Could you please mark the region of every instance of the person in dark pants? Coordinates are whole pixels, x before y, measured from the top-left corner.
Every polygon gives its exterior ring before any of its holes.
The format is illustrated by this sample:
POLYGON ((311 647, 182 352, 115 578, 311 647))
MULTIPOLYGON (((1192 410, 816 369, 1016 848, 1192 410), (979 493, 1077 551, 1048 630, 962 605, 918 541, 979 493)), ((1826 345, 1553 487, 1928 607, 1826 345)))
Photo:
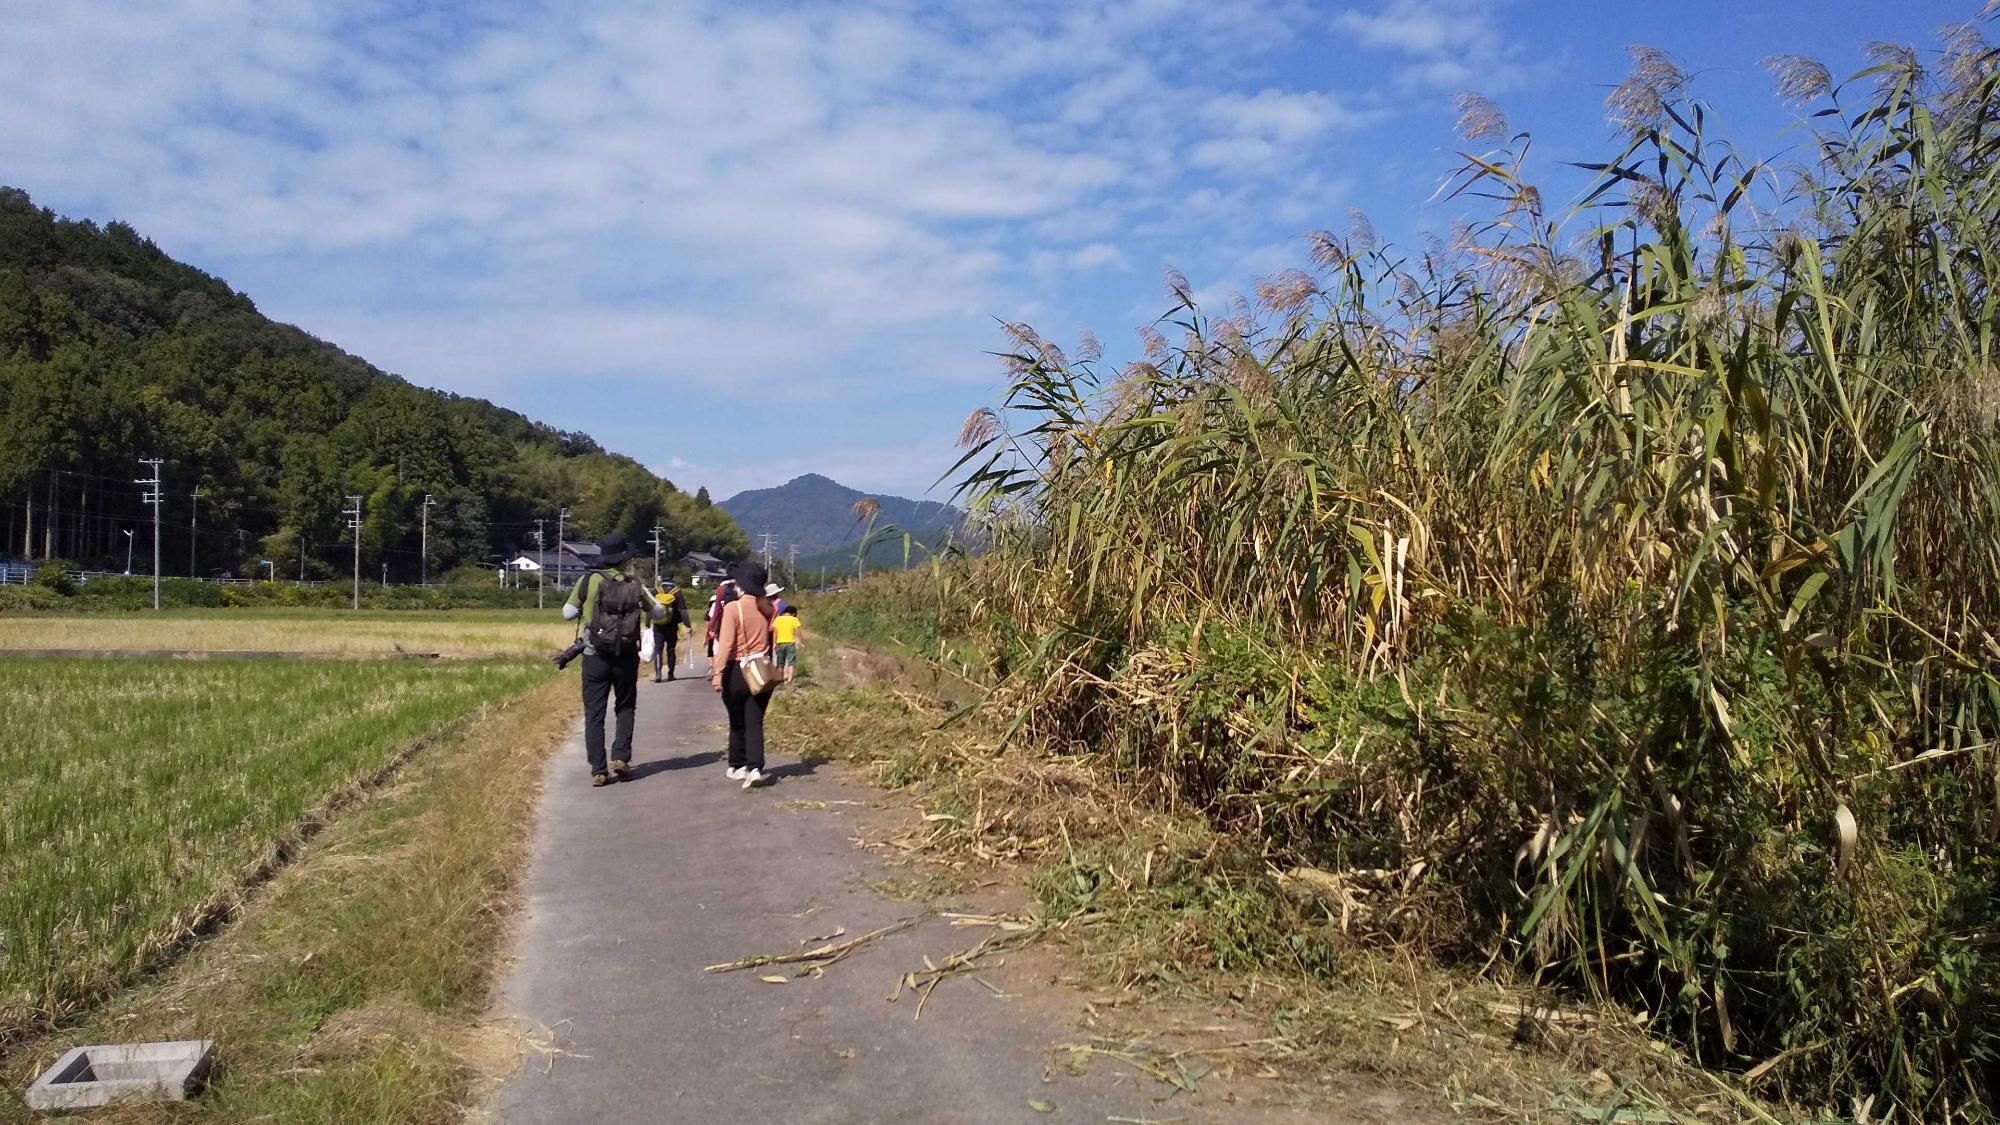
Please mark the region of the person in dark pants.
POLYGON ((595 569, 575 585, 563 608, 564 620, 581 620, 586 644, 582 659, 585 748, 594 787, 630 777, 640 643, 639 630, 664 617, 664 609, 643 584, 623 569, 633 554, 624 534, 614 533, 599 541, 595 569), (614 730, 607 764, 604 726, 608 702, 613 713, 614 730))
POLYGON ((677 651, 680 630, 689 622, 684 595, 672 580, 661 580, 655 597, 666 609, 666 619, 652 624, 654 644, 652 670, 654 683, 661 682, 663 665, 666 681, 676 679, 677 651))
POLYGON ((729 718, 728 777, 741 781, 745 790, 765 783, 763 721, 772 693, 770 684, 761 693, 752 693, 744 679, 741 665, 746 659, 770 655, 772 610, 767 599, 752 591, 762 591, 769 580, 763 568, 749 564, 738 571, 736 587, 741 594, 721 611, 710 683, 720 693, 729 718))

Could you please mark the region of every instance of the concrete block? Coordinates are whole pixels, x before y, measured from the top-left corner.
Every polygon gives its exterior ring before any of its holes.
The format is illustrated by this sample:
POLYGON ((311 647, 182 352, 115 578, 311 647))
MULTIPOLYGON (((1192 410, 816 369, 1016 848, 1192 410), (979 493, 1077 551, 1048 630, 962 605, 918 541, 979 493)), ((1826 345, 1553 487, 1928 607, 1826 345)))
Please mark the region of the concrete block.
POLYGON ((212 1062, 214 1046, 211 1040, 84 1046, 69 1050, 31 1085, 25 1096, 30 1109, 43 1112, 85 1109, 126 1102, 187 1099, 205 1077, 212 1062))

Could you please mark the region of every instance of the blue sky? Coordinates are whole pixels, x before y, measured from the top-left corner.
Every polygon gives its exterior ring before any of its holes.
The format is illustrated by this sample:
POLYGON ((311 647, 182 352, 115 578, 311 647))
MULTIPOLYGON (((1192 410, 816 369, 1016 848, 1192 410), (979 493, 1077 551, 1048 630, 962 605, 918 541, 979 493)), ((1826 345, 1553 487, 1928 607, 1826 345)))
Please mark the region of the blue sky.
POLYGON ((1779 51, 1815 55, 1841 76, 1860 68, 1870 39, 1935 48, 1939 27, 1977 15, 1978 3, 1740 0, 1728 4, 1494 0, 979 0, 829 4, 312 0, 0 1, 0 179, 65 215, 129 221, 173 254, 226 278, 263 308, 417 383, 490 399, 631 454, 691 490, 703 484, 720 497, 815 470, 866 490, 920 494, 949 462, 960 419, 1002 389, 1000 320, 1022 320, 1063 344, 1093 329, 1113 361, 1137 355, 1135 331, 1167 308, 1162 269, 1174 265, 1215 308, 1282 267, 1307 264, 1303 231, 1348 228, 1355 208, 1393 242, 1448 230, 1459 205, 1428 202, 1456 160, 1454 94, 1484 92, 1534 141, 1548 185, 1563 184, 1558 162, 1613 154, 1602 98, 1627 72, 1627 43, 1665 48, 1690 71, 1722 130, 1755 155, 1798 143, 1757 59, 1779 51))

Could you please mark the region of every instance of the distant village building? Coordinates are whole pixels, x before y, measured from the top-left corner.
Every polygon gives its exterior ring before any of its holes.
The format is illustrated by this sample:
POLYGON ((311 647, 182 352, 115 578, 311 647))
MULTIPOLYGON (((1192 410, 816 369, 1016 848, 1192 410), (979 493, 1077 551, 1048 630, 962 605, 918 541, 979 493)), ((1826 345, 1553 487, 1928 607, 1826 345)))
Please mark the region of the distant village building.
POLYGON ((558 552, 537 551, 521 554, 506 563, 509 570, 530 575, 540 573, 545 581, 559 588, 567 588, 590 571, 599 552, 597 547, 590 543, 575 543, 565 541, 558 552))
POLYGON ((720 582, 728 577, 727 572, 722 560, 711 554, 703 552, 691 552, 681 560, 690 572, 691 584, 696 587, 720 582))

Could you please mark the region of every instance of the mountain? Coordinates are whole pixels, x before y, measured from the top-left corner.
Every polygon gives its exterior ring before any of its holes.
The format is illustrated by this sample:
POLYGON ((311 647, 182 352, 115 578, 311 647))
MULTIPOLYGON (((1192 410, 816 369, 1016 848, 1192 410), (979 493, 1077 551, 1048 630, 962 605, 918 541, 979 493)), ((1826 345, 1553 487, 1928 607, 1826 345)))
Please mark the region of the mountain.
MULTIPOLYGON (((878 529, 892 526, 932 545, 959 526, 962 514, 947 504, 863 492, 842 485, 820 474, 806 474, 778 487, 744 491, 720 503, 720 507, 733 517, 758 549, 762 548, 764 532, 773 534, 772 557, 786 557, 794 544, 802 566, 808 558, 844 556, 849 563, 867 524, 852 511, 857 502, 871 497, 881 505, 874 524, 878 529)), ((896 537, 895 556, 901 558, 901 536, 896 537)), ((880 547, 870 552, 871 565, 875 564, 880 547)))
POLYGON ((580 433, 564 432, 485 401, 419 388, 297 328, 265 319, 248 297, 200 270, 174 260, 126 224, 66 220, 35 206, 25 193, 0 186, 0 500, 6 519, 0 554, 65 557, 92 564, 123 564, 128 531, 153 521, 136 485, 142 456, 163 460, 162 569, 167 574, 257 571, 267 559, 277 574, 346 574, 354 561, 342 509, 351 495, 362 497, 362 571, 403 582, 463 565, 483 567, 531 542, 539 518, 553 543, 560 509, 569 509, 569 539, 621 530, 638 542, 660 525, 669 557, 694 549, 739 558, 749 545, 727 513, 580 433))

